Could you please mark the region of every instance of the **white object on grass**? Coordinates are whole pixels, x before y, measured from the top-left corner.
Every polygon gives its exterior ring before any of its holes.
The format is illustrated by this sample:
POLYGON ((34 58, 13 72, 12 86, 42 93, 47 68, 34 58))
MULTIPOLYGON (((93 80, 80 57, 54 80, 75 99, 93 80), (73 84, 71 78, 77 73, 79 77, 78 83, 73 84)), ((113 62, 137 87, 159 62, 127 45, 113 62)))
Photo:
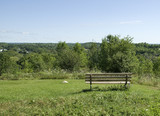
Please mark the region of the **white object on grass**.
POLYGON ((63 83, 68 83, 68 81, 63 81, 63 83))

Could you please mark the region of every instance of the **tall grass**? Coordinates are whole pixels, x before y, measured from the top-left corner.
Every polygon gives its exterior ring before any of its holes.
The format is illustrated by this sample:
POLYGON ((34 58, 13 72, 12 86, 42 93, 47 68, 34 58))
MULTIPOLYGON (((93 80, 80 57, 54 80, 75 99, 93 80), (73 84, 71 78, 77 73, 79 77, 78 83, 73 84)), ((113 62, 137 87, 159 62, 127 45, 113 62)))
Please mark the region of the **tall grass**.
MULTIPOLYGON (((83 79, 85 78, 85 74, 86 72, 87 74, 88 70, 84 71, 85 70, 77 71, 73 71, 71 72, 66 70, 58 69, 53 69, 55 70, 47 71, 43 71, 35 73, 28 73, 18 72, 15 74, 13 74, 7 73, 0 76, 0 80, 25 80, 40 79, 83 79)), ((93 70, 91 71, 88 72, 92 73, 96 73, 100 72, 99 70, 98 72, 93 70)))
MULTIPOLYGON (((59 69, 50 71, 44 71, 36 73, 24 73, 20 72, 15 74, 4 74, 0 76, 0 80, 25 80, 42 79, 84 79, 85 77, 85 73, 88 73, 85 71, 75 71, 71 72, 59 69)), ((160 77, 156 76, 152 74, 146 74, 142 75, 133 75, 132 78, 132 83, 135 83, 143 85, 147 85, 156 87, 160 87, 160 77)), ((97 71, 99 72, 93 70, 93 71, 88 72, 91 73, 100 73, 100 71, 97 71)))
POLYGON ((139 76, 138 75, 134 75, 132 79, 132 83, 135 83, 143 85, 147 85, 156 87, 160 87, 160 77, 156 77, 153 75, 146 75, 148 74, 139 76))
POLYGON ((70 72, 63 70, 53 70, 51 71, 46 71, 35 73, 24 73, 20 72, 15 74, 4 74, 1 76, 0 77, 1 80, 21 80, 21 79, 25 80, 26 78, 26 80, 30 79, 28 80, 37 79, 84 79, 85 77, 84 75, 86 74, 83 72, 70 72))

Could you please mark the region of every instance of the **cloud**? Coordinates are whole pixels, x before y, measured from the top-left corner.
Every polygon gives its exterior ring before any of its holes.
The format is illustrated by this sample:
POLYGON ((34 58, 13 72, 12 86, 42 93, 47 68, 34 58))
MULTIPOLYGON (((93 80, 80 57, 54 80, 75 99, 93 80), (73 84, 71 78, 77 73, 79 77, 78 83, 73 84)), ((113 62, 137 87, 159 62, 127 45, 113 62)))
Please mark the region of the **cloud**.
POLYGON ((134 20, 132 21, 125 21, 119 23, 121 24, 142 24, 142 21, 140 20, 134 20))
POLYGON ((9 34, 14 34, 27 35, 32 35, 34 33, 27 32, 23 32, 10 30, 0 30, 0 33, 2 33, 6 34, 4 33, 9 34))
POLYGON ((24 35, 30 35, 32 33, 28 32, 20 32, 24 35))
POLYGON ((10 31, 4 30, 0 30, 0 33, 10 33, 10 31))

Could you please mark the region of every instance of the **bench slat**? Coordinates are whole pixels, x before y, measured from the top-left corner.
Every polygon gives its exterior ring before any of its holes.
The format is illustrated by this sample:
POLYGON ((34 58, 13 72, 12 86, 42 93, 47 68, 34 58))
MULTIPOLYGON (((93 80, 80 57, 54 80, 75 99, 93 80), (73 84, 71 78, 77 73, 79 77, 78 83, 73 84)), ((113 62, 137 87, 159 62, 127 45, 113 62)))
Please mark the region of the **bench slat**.
MULTIPOLYGON (((102 79, 104 80, 98 79, 100 80, 92 80, 92 82, 95 81, 93 82, 98 81, 126 81, 126 79, 114 79, 116 80, 112 79, 108 80, 106 79, 102 79)), ((84 81, 91 81, 88 79, 86 80, 84 81)), ((130 81, 132 80, 127 80, 130 81)))
POLYGON ((89 73, 85 75, 85 80, 86 84, 90 84, 90 88, 92 91, 92 84, 125 84, 125 87, 126 85, 131 83, 131 80, 132 76, 131 78, 132 73, 93 73, 95 74, 91 73, 89 75, 89 73))
MULTIPOLYGON (((126 80, 126 78, 92 78, 91 80, 126 80)), ((91 79, 89 78, 84 79, 86 80, 90 80, 91 79)), ((127 80, 131 80, 131 78, 127 78, 127 80)))
MULTIPOLYGON (((126 78, 126 77, 127 76, 92 76, 92 78, 126 78)), ((90 76, 86 76, 86 78, 90 78, 90 76)), ((133 77, 129 76, 127 78, 131 78, 133 77)))
MULTIPOLYGON (((107 82, 91 82, 94 84, 125 84, 127 82, 123 81, 116 81, 118 82, 114 81, 113 82, 111 81, 107 82)), ((90 81, 86 81, 86 84, 90 84, 90 81)), ((128 80, 127 84, 131 83, 129 82, 128 80)))
POLYGON ((132 75, 132 73, 88 73, 85 75, 132 75))

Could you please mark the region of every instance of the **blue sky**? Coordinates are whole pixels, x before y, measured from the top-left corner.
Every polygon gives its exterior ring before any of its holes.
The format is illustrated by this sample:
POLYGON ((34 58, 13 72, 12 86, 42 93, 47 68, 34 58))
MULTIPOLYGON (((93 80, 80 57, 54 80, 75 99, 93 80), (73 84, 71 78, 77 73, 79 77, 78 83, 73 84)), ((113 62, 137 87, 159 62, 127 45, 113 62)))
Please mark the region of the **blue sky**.
POLYGON ((129 35, 134 38, 133 41, 135 43, 145 42, 150 43, 160 43, 160 0, 0 0, 0 42, 25 42, 56 43, 60 41, 72 42, 78 42, 82 43, 87 42, 101 42, 102 38, 103 38, 109 34, 118 35, 122 37, 129 35))

